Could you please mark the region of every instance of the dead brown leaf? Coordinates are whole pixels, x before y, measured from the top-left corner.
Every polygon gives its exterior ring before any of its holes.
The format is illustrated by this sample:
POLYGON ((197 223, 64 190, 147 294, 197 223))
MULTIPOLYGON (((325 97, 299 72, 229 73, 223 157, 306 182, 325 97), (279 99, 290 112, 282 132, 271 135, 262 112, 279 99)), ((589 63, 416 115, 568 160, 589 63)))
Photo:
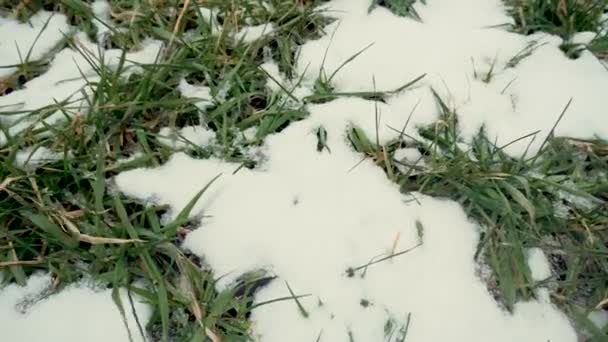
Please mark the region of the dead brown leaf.
POLYGON ((56 215, 56 217, 60 222, 62 228, 72 235, 76 237, 80 241, 88 243, 93 245, 108 244, 128 244, 138 242, 143 242, 143 240, 137 239, 123 239, 117 238, 99 237, 93 236, 86 234, 81 233, 77 226, 72 222, 64 215, 56 215))

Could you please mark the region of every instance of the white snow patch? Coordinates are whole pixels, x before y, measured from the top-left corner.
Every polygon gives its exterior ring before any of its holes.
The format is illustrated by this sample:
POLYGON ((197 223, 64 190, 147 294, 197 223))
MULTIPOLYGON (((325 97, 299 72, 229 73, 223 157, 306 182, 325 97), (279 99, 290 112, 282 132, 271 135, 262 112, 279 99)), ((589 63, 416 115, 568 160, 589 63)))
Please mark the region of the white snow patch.
MULTIPOLYGON (((493 26, 510 22, 501 0, 428 0, 427 5, 417 4, 416 9, 422 18, 422 22, 396 16, 379 6, 368 14, 369 0, 333 0, 328 5, 330 14, 339 19, 325 29, 328 34, 320 39, 307 42, 301 49, 296 69, 310 83, 315 81, 322 68, 329 76, 354 55, 363 50, 359 56, 345 65, 331 81, 337 92, 356 92, 376 89, 383 91, 394 90, 421 75, 427 74, 415 89, 398 94, 388 101, 395 111, 403 113, 400 120, 403 125, 416 102, 421 101, 412 118, 411 128, 437 120, 438 108, 428 90, 432 87, 459 116, 459 122, 463 135, 469 139, 484 125, 491 141, 496 141, 501 146, 540 129, 528 153, 535 153, 570 99, 572 103, 556 130, 556 135, 592 138, 597 135, 608 138, 608 118, 604 113, 608 100, 603 90, 608 88, 608 72, 590 52, 583 51, 581 57, 575 60, 568 59, 559 48, 562 41, 559 37, 542 34, 523 36, 493 26), (512 68, 509 63, 533 42, 538 42, 536 49, 512 68)), ((522 155, 530 142, 529 137, 507 147, 506 152, 515 155, 522 155)))
POLYGON ((239 31, 234 34, 236 41, 242 41, 245 43, 251 43, 265 36, 272 34, 274 31, 274 27, 271 23, 262 24, 253 26, 246 26, 242 27, 239 31))
POLYGON ((572 44, 580 44, 585 45, 589 44, 592 40, 596 38, 598 35, 596 32, 592 32, 589 31, 585 32, 579 32, 574 35, 571 39, 572 44))
POLYGON ((94 25, 96 26, 97 30, 97 38, 98 42, 103 41, 108 33, 111 32, 110 28, 112 24, 111 19, 111 7, 109 3, 105 0, 95 0, 91 5, 91 7, 93 14, 96 18, 94 21, 94 25))
POLYGON ((280 72, 278 65, 274 61, 270 60, 260 66, 269 76, 266 82, 266 86, 274 93, 282 93, 290 97, 287 97, 288 103, 293 103, 294 98, 299 101, 312 94, 312 85, 306 83, 298 84, 296 80, 288 80, 284 74, 280 72), (289 94, 285 94, 286 90, 289 94))
POLYGON ((120 166, 126 164, 127 164, 140 158, 145 156, 143 152, 141 151, 136 151, 124 158, 119 158, 114 165, 116 168, 116 166, 120 166))
MULTIPOLYGON (((565 189, 559 189, 557 192, 558 198, 566 201, 573 206, 579 209, 587 211, 591 210, 597 206, 590 198, 575 194, 573 191, 563 190, 565 189)), ((577 186, 572 181, 568 181, 562 184, 563 186, 571 189, 577 189, 577 186)))
POLYGON ((278 65, 273 61, 271 60, 264 63, 260 66, 269 76, 267 80, 267 86, 270 90, 274 92, 278 92, 282 90, 281 86, 285 87, 289 83, 282 74, 279 69, 278 65))
MULTIPOLYGON (((88 94, 92 91, 86 82, 98 82, 99 77, 93 68, 79 52, 70 48, 66 48, 56 54, 50 66, 49 70, 42 75, 26 83, 24 88, 13 92, 0 98, 0 107, 7 111, 19 111, 30 112, 66 100, 74 101, 69 106, 68 113, 87 113, 87 102, 84 98, 83 92, 88 94)), ((139 51, 128 53, 126 57, 124 76, 141 69, 133 63, 150 63, 154 61, 161 46, 161 42, 152 40, 146 40, 139 51)), ((44 123, 38 122, 38 115, 14 124, 17 120, 22 119, 24 115, 11 115, 9 116, 0 116, 0 122, 9 126, 9 134, 14 135, 33 124, 42 127, 44 123)), ((101 60, 97 53, 97 46, 88 40, 85 34, 79 33, 74 38, 83 50, 87 51, 93 59, 101 60)), ((106 66, 111 67, 118 65, 122 51, 116 49, 104 50, 103 61, 106 66)), ((52 124, 65 118, 65 114, 59 110, 44 119, 46 124, 52 124)), ((5 60, 1 59, 0 65, 5 65, 5 60)))
POLYGON ((169 127, 162 127, 156 139, 163 145, 173 148, 184 148, 191 144, 201 147, 207 146, 215 137, 215 133, 207 128, 202 126, 185 126, 177 131, 169 127))
POLYGON ((19 168, 24 170, 31 171, 45 164, 46 163, 62 159, 62 154, 52 151, 46 147, 41 146, 39 147, 32 147, 26 148, 17 152, 15 158, 14 165, 19 168))
MULTIPOLYGON (((84 283, 70 285, 59 292, 46 297, 43 292, 50 286, 52 278, 47 274, 37 274, 31 276, 28 280, 27 286, 23 287, 14 284, 4 287, 0 292, 0 321, 3 327, 2 332, 3 340, 10 341, 26 341, 30 342, 59 341, 65 342, 96 341, 102 342, 109 341, 125 342, 129 341, 128 333, 120 313, 112 298, 110 289, 94 289, 84 283)), ((134 341, 144 341, 140 334, 125 291, 121 290, 120 296, 124 307, 128 325, 134 341)), ((151 316, 151 308, 140 301, 139 297, 133 294, 135 310, 139 320, 144 327, 151 316)))
POLYGON ((533 280, 538 281, 546 280, 548 278, 552 275, 550 264, 543 251, 539 248, 532 248, 528 250, 528 266, 531 272, 532 278, 533 280))
MULTIPOLYGON (((410 312, 412 317, 407 339, 418 342, 435 341, 576 341, 576 335, 567 318, 549 303, 547 295, 538 300, 516 304, 514 314, 509 314, 499 307, 476 274, 477 268, 473 258, 478 241, 478 227, 468 220, 462 208, 455 202, 433 199, 417 193, 418 202, 409 201, 372 161, 362 159, 346 142, 345 133, 349 125, 355 124, 368 132, 375 131, 374 102, 350 98, 308 107, 311 113, 308 119, 292 124, 280 133, 267 138, 264 152, 268 157, 263 170, 238 169, 239 165, 214 159, 196 160, 178 152, 161 168, 132 170, 118 175, 115 180, 119 189, 130 196, 170 205, 174 216, 216 175, 222 174, 196 205, 192 215, 205 215, 200 228, 188 235, 183 246, 204 258, 222 279, 218 287, 224 288, 246 271, 264 268, 280 277, 256 295, 257 302, 288 296, 287 282, 297 295, 311 294, 299 299, 310 317, 304 318, 293 299, 262 306, 253 312, 254 332, 265 342, 286 341, 314 341, 321 335, 320 341, 348 341, 349 330, 355 341, 383 341, 385 324, 389 318, 402 325, 410 312), (363 278, 361 269, 352 278, 347 276, 347 269, 415 246, 421 241, 416 228, 418 220, 423 228, 422 245, 406 254, 369 266, 363 278), (317 152, 315 130, 320 124, 327 130, 327 143, 332 152, 317 152), (361 305, 362 300, 371 303, 366 308, 361 305), (446 308, 458 308, 458 314, 446 308)), ((397 115, 389 105, 379 104, 386 121, 397 115)), ((383 142, 394 136, 391 130, 380 129, 379 138, 383 142)))
MULTIPOLYGON (((64 34, 68 34, 71 30, 64 15, 45 11, 40 11, 32 16, 27 23, 22 23, 16 19, 0 17, 0 66, 6 66, 20 64, 24 62, 29 53, 29 61, 35 61, 41 58, 54 47, 64 38, 64 34)), ((9 68, 0 68, 0 78, 7 76, 15 72, 16 68, 13 67, 9 68)))
POLYGON ((199 6, 197 12, 200 18, 210 25, 211 34, 217 34, 221 32, 222 28, 222 27, 217 20, 216 16, 217 10, 215 9, 199 6))
POLYGON ((251 127, 247 129, 242 131, 242 136, 245 141, 251 141, 255 140, 257 132, 257 127, 251 127))
MULTIPOLYGON (((422 154, 415 148, 402 148, 395 151, 393 157, 397 161, 396 166, 400 171, 405 173, 410 171, 410 170, 414 165, 417 167, 423 167, 427 164, 422 159, 422 154)), ((416 170, 411 173, 416 175, 416 170)))
POLYGON ((183 78, 178 85, 178 90, 182 97, 192 99, 199 100, 194 104, 199 110, 204 111, 213 104, 213 97, 211 94, 211 90, 208 86, 194 85, 190 84, 183 78))

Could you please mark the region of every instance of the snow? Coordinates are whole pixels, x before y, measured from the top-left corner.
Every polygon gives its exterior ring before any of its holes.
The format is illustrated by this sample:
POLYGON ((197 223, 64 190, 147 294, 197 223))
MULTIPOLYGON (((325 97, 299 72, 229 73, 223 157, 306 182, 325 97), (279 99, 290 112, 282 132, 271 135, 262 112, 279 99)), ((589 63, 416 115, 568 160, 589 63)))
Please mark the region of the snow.
POLYGON ((586 45, 588 44, 596 38, 599 35, 595 32, 585 31, 587 32, 581 32, 577 33, 572 37, 571 42, 574 44, 579 44, 586 45))
POLYGON ((196 99, 195 105, 199 110, 204 111, 213 104, 213 97, 211 94, 211 90, 208 86, 194 85, 190 84, 184 79, 182 79, 179 84, 177 89, 180 93, 182 97, 190 99, 196 99))
MULTIPOLYGON (((580 58, 571 61, 559 48, 562 40, 558 37, 540 33, 530 36, 519 35, 494 26, 510 22, 500 0, 429 0, 426 5, 419 4, 415 6, 423 22, 397 17, 384 8, 378 7, 368 14, 369 0, 336 0, 329 3, 330 13, 338 19, 326 28, 327 35, 318 40, 308 42, 301 49, 297 68, 309 84, 313 84, 322 68, 329 76, 352 56, 373 44, 340 70, 331 81, 337 92, 370 91, 375 83, 378 90, 393 90, 423 74, 427 74, 414 90, 402 92, 388 100, 389 104, 402 114, 400 121, 404 123, 414 105, 421 100, 406 134, 414 132, 419 125, 428 124, 437 118, 438 110, 429 91, 431 87, 457 112, 462 133, 469 141, 484 124, 491 141, 497 140, 499 147, 537 130, 541 130, 534 140, 529 153, 535 153, 570 99, 574 100, 556 130, 556 135, 592 138, 596 135, 608 136, 608 118, 603 114, 608 102, 602 91, 608 87, 608 78, 604 67, 589 51, 583 51, 580 58), (511 68, 508 63, 534 41, 538 43, 533 53, 511 68), (490 71, 492 76, 485 82, 490 71)), ((529 137, 505 149, 509 153, 519 157, 531 141, 529 137)))
MULTIPOLYGON (((23 287, 14 284, 4 287, 0 292, 0 318, 3 340, 36 342, 49 341, 97 341, 101 342, 110 341, 125 342, 129 341, 129 335, 119 311, 111 296, 111 290, 96 288, 84 282, 70 285, 56 293, 48 295, 46 289, 50 287, 52 280, 48 274, 39 273, 29 277, 27 285, 23 287)), ((126 291, 121 290, 120 295, 133 341, 143 341, 133 314, 126 291)), ((134 307, 141 325, 145 325, 151 316, 151 309, 147 304, 143 304, 137 296, 133 293, 134 307)))
MULTIPOLYGON (((407 340, 418 341, 576 341, 576 336, 566 317, 553 307, 546 296, 534 301, 518 303, 512 316, 500 308, 476 274, 477 267, 473 258, 479 238, 477 225, 467 219, 463 209, 456 203, 416 194, 417 202, 399 192, 397 185, 390 182, 379 167, 367 160, 352 169, 362 158, 346 143, 345 130, 354 123, 369 132, 374 129, 373 104, 365 100, 349 98, 309 107, 311 114, 308 119, 292 124, 280 133, 267 138, 264 152, 269 157, 259 170, 239 169, 239 165, 215 159, 197 160, 179 152, 160 168, 134 170, 122 173, 115 178, 117 187, 127 195, 170 205, 174 216, 216 175, 221 175, 195 207, 192 214, 204 217, 200 228, 187 236, 183 247, 203 257, 221 279, 219 287, 224 288, 245 272, 262 268, 279 277, 255 296, 257 302, 288 296, 287 282, 295 294, 311 294, 299 300, 309 316, 304 318, 293 299, 262 306, 253 312, 254 333, 265 342, 284 341, 287 335, 291 341, 315 341, 321 332, 321 341, 348 341, 349 330, 355 341, 383 341, 385 323, 391 318, 402 324, 407 315, 412 314, 407 340), (415 246, 422 240, 422 245, 407 253, 368 267, 363 278, 361 270, 352 277, 347 276, 347 269, 415 246), (328 131, 327 142, 332 152, 317 152, 315 130, 320 124, 328 131), (362 308, 361 300, 369 301, 370 305, 362 308), (417 233, 419 224, 422 228, 422 238, 417 233)), ((390 139, 387 131, 381 133, 381 139, 390 139)))
POLYGON ((532 248, 528 250, 528 265, 530 269, 533 280, 537 281, 541 281, 545 280, 550 277, 552 274, 549 262, 544 253, 540 248, 532 248))
POLYGON ((187 126, 177 130, 167 127, 162 127, 156 139, 163 145, 174 148, 184 148, 191 144, 201 147, 207 146, 215 137, 215 133, 207 128, 202 126, 187 126))
POLYGON ((254 141, 256 137, 257 129, 256 127, 251 127, 247 129, 242 131, 242 140, 243 138, 245 142, 254 141))
POLYGON ((395 159, 402 161, 416 162, 417 161, 422 157, 421 153, 415 148, 403 148, 396 150, 394 154, 395 159))
POLYGON ((19 168, 28 171, 32 171, 48 162, 59 160, 62 158, 62 154, 56 153, 45 147, 41 146, 36 148, 32 147, 23 149, 17 152, 15 158, 14 165, 19 168))
POLYGON ((111 6, 107 1, 103 0, 95 0, 91 5, 91 7, 93 14, 97 20, 93 21, 97 29, 97 41, 102 42, 106 36, 111 32, 110 28, 111 22, 111 6))
POLYGON ((267 61, 259 67, 268 74, 267 85, 266 85, 270 90, 274 92, 278 92, 282 90, 281 86, 285 87, 288 82, 279 70, 278 65, 273 61, 267 61))
POLYGON ((215 9, 200 6, 197 9, 198 16, 207 23, 210 27, 210 34, 216 34, 221 33, 222 27, 217 20, 216 13, 217 15, 217 10, 215 9))
MULTIPOLYGON (((5 111, 17 111, 30 112, 64 101, 70 101, 69 111, 85 113, 88 109, 83 93, 88 94, 90 91, 89 82, 95 82, 99 80, 99 76, 81 53, 75 49, 66 48, 56 54, 50 65, 49 69, 42 75, 26 83, 24 88, 14 91, 7 95, 0 97, 0 107, 5 111)), ((136 72, 140 68, 133 63, 152 63, 156 57, 161 45, 160 41, 147 40, 143 42, 140 50, 127 54, 124 74, 136 72)), ((85 34, 79 32, 74 38, 80 50, 86 51, 94 60, 101 61, 110 68, 117 66, 120 60, 121 51, 117 49, 105 50, 103 58, 97 54, 97 46, 88 40, 85 34)), ((43 127, 36 115, 24 121, 24 115, 0 116, 0 123, 9 126, 9 134, 13 135, 34 124, 38 127, 43 127)), ((43 120, 47 124, 51 124, 65 118, 65 114, 60 111, 56 111, 43 120)))
POLYGON ((293 81, 288 79, 284 74, 280 72, 279 68, 276 62, 271 60, 264 63, 259 67, 268 74, 268 78, 266 83, 266 87, 275 93, 280 93, 286 90, 290 93, 290 97, 287 99, 289 103, 293 103, 292 99, 294 98, 299 101, 301 101, 307 96, 312 95, 312 85, 308 84, 298 84, 297 80, 293 81))
POLYGON ((28 23, 22 23, 15 19, 11 18, 0 17, 0 67, 0 78, 10 75, 16 71, 15 67, 7 68, 3 67, 24 63, 29 52, 29 61, 35 61, 40 59, 48 52, 57 45, 64 39, 64 34, 68 34, 71 30, 64 15, 45 11, 40 11, 29 19, 28 23))
POLYGON ((418 172, 412 169, 413 166, 418 167, 425 167, 426 165, 424 160, 422 160, 422 154, 415 148, 400 148, 395 151, 393 155, 394 159, 397 161, 396 166, 400 171, 404 173, 417 174, 418 172))
POLYGON ((127 156, 126 157, 118 158, 114 164, 113 167, 118 167, 123 166, 137 160, 141 158, 145 158, 145 155, 143 151, 139 150, 135 150, 127 156))
POLYGON ((252 26, 246 26, 242 27, 239 31, 235 33, 235 38, 237 41, 241 41, 245 43, 251 43, 263 37, 271 34, 274 32, 274 28, 272 24, 266 23, 268 24, 263 24, 252 26))

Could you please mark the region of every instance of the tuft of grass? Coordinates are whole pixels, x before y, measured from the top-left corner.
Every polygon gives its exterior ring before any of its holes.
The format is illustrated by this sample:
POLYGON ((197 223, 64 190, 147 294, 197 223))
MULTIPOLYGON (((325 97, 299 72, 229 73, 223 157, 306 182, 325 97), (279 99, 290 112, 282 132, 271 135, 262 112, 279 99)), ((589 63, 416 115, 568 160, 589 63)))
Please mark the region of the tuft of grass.
POLYGON ((597 32, 601 24, 601 18, 604 11, 608 4, 605 0, 504 0, 515 20, 516 24, 516 30, 525 34, 530 34, 539 31, 547 32, 567 38, 578 32, 593 31, 597 32))
POLYGON ((604 0, 503 0, 515 21, 514 31, 524 34, 531 34, 539 31, 546 32, 560 36, 565 41, 561 48, 570 58, 578 58, 581 50, 588 49, 600 57, 606 56, 607 51, 604 42, 606 38, 605 22, 603 15, 608 7, 608 1, 604 0), (571 39, 577 32, 597 32, 596 38, 587 46, 571 43, 571 39))

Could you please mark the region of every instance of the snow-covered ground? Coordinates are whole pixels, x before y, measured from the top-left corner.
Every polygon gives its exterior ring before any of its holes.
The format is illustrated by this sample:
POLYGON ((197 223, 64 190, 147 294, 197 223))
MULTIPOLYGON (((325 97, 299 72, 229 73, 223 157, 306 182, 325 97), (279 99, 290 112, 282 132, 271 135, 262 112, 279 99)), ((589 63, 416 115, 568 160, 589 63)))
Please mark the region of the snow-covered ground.
MULTIPOLYGON (((404 195, 371 160, 352 168, 362 160, 346 140, 346 130, 354 124, 374 137, 376 105, 382 113, 378 139, 383 143, 398 136, 390 127, 402 127, 414 106, 418 105, 406 132, 417 137, 416 127, 437 120, 438 112, 431 87, 457 112, 463 135, 470 140, 484 124, 491 139, 502 145, 540 129, 530 149, 538 149, 570 98, 572 102, 555 134, 583 138, 608 137, 608 96, 608 72, 594 56, 584 51, 579 59, 569 60, 559 48, 562 39, 544 34, 524 37, 493 26, 511 22, 499 0, 429 0, 416 8, 423 22, 397 16, 380 7, 368 13, 370 0, 335 0, 327 4, 329 15, 339 19, 326 28, 327 36, 302 46, 297 65, 305 80, 297 94, 306 94, 322 70, 329 75, 350 57, 372 43, 362 54, 337 72, 331 83, 340 92, 395 89, 423 74, 427 74, 414 88, 391 96, 384 104, 356 98, 343 98, 324 104, 308 105, 310 116, 267 138, 262 150, 267 161, 256 170, 239 169, 239 165, 215 159, 196 160, 178 152, 161 168, 126 171, 114 179, 119 190, 132 197, 170 205, 175 216, 215 175, 222 174, 196 205, 192 215, 205 214, 198 229, 186 237, 183 247, 202 257, 222 279, 218 286, 225 287, 245 272, 262 268, 279 277, 255 295, 257 303, 294 294, 309 296, 262 306, 253 312, 253 334, 263 341, 350 341, 387 341, 387 322, 392 322, 392 341, 397 341, 407 324, 407 341, 421 342, 432 341, 531 341, 574 342, 578 338, 566 316, 553 306, 542 287, 536 300, 516 304, 513 314, 504 310, 486 289, 473 258, 479 238, 479 228, 456 203, 419 194, 404 195), (322 126, 326 129, 328 151, 317 152, 315 131, 322 126), (532 54, 512 67, 508 62, 533 45, 532 54), (408 252, 361 269, 355 268, 410 248, 408 252)), ((21 341, 26 330, 29 341, 89 341, 98 333, 112 341, 128 340, 123 322, 108 290, 96 291, 82 284, 31 304, 22 313, 17 304, 43 289, 44 276, 35 276, 25 288, 12 285, 0 291, 0 319, 6 341, 21 341), (88 323, 74 331, 68 323, 85 316, 88 323)), ((72 96, 84 87, 79 68, 93 72, 75 51, 66 49, 59 53, 46 73, 0 99, 0 107, 10 105, 19 110, 32 110, 72 96)), ((36 36, 49 14, 41 13, 31 26, 0 18, 0 65, 19 63, 9 51, 15 42, 29 42, 36 36)), ((39 56, 56 44, 68 28, 57 14, 48 26, 44 45, 38 45, 33 56, 39 56)), ((541 250, 529 251, 531 273, 538 282, 551 275, 551 270, 541 250)), ((161 43, 149 40, 141 51, 129 55, 128 60, 153 61, 161 43)), ((203 111, 209 100, 208 89, 193 89, 183 82, 179 90, 184 96, 197 98, 203 111)), ((193 128, 182 134, 195 144, 203 145, 212 140, 211 131, 193 128)), ((506 150, 513 155, 521 155, 531 141, 525 139, 506 150)), ((106 61, 111 64, 119 55, 119 51, 106 51, 106 61)), ((149 317, 148 308, 140 304, 142 325, 149 317)), ((252 30, 241 39, 273 32, 252 30)), ((83 46, 91 46, 82 35, 83 46)))
POLYGON ((121 290, 118 296, 124 309, 124 320, 112 296, 112 290, 95 288, 95 284, 90 284, 86 281, 68 286, 56 294, 48 295, 48 291, 52 286, 52 278, 47 274, 38 273, 29 278, 27 286, 21 287, 15 284, 5 287, 0 292, 0 325, 2 329, 2 340, 7 341, 24 341, 31 342, 54 341, 97 341, 101 342, 114 341, 129 341, 129 331, 134 342, 143 340, 133 313, 134 309, 137 313, 137 319, 143 324, 148 321, 152 313, 148 306, 143 304, 135 294, 132 309, 126 291, 121 290), (124 328, 128 323, 129 329, 124 328))

